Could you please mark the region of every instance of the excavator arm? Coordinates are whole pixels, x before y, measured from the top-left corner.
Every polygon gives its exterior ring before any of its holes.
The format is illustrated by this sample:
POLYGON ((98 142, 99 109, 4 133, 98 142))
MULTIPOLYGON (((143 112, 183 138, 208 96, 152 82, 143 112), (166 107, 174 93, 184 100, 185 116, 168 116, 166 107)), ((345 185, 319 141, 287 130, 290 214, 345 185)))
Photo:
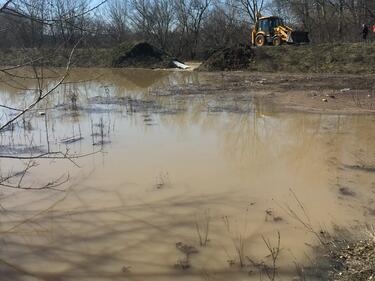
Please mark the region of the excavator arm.
POLYGON ((279 36, 283 41, 289 43, 293 43, 292 38, 292 34, 293 30, 289 27, 285 26, 279 26, 275 28, 275 35, 279 36))
POLYGON ((289 43, 309 43, 308 32, 302 31, 295 31, 291 28, 287 26, 279 26, 275 28, 275 35, 276 35, 282 38, 283 41, 289 43))

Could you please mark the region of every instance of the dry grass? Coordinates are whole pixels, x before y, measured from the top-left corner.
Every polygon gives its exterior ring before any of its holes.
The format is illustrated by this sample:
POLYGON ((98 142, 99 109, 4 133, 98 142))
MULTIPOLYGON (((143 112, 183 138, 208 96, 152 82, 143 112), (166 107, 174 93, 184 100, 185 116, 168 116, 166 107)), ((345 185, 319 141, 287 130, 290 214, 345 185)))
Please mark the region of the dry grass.
POLYGON ((260 72, 277 72, 300 73, 337 73, 364 74, 375 73, 375 43, 362 44, 362 43, 337 43, 335 44, 322 44, 316 45, 312 44, 299 46, 295 45, 285 45, 278 47, 269 46, 258 48, 253 48, 253 52, 245 59, 250 60, 246 65, 240 64, 235 64, 236 60, 230 58, 227 62, 228 66, 225 65, 226 53, 231 53, 230 50, 225 50, 225 54, 220 55, 215 54, 204 63, 202 65, 201 70, 217 71, 226 70, 236 70, 243 69, 260 72))

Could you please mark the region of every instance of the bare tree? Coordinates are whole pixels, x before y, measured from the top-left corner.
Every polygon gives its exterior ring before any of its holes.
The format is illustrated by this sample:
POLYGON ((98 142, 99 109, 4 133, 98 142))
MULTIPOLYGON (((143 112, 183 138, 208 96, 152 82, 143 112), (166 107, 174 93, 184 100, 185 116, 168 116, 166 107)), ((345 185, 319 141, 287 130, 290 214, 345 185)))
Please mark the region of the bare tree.
POLYGON ((130 32, 129 28, 129 5, 128 0, 113 0, 108 3, 106 10, 106 14, 108 17, 110 22, 109 31, 110 35, 114 38, 116 42, 120 42, 124 41, 128 32, 130 32))
POLYGON ((300 26, 310 32, 312 40, 316 42, 326 42, 359 41, 360 28, 362 23, 370 23, 374 20, 375 2, 370 0, 361 0, 357 1, 351 0, 273 0, 272 5, 273 11, 277 7, 287 13, 289 18, 293 24, 300 26))
POLYGON ((238 1, 237 5, 247 14, 251 22, 254 23, 256 20, 259 14, 264 10, 265 6, 265 0, 238 0, 238 1))
POLYGON ((201 41, 202 49, 209 53, 221 48, 241 43, 244 44, 249 44, 249 37, 251 25, 244 18, 242 10, 237 8, 236 3, 237 0, 227 0, 220 3, 213 3, 213 7, 209 10, 207 18, 202 29, 201 41))
MULTIPOLYGON (((87 6, 87 1, 76 2, 70 1, 71 5, 69 9, 57 16, 54 13, 54 7, 47 7, 47 1, 43 0, 33 1, 6 1, 0 8, 0 16, 5 15, 17 23, 14 27, 15 30, 32 31, 29 38, 19 38, 21 44, 28 47, 36 46, 40 48, 38 50, 23 48, 22 63, 14 63, 14 66, 0 68, 0 71, 4 77, 0 81, 27 93, 35 93, 35 99, 22 107, 9 104, 0 105, 4 109, 11 112, 13 114, 7 114, 0 119, 0 135, 6 134, 13 131, 19 123, 24 124, 20 128, 26 128, 25 124, 26 116, 43 101, 53 94, 65 81, 69 76, 71 64, 75 49, 82 40, 84 34, 82 30, 85 21, 84 17, 92 9, 87 6), (61 75, 54 77, 46 77, 45 72, 44 59, 44 38, 49 34, 49 30, 53 30, 58 26, 66 25, 69 20, 69 28, 73 28, 79 31, 69 30, 70 34, 80 35, 80 37, 76 37, 74 44, 69 53, 66 64, 65 70, 61 75), (15 80, 20 78, 34 81, 32 82, 37 86, 30 88, 15 80), (17 72, 19 68, 23 68, 22 75, 17 72), (14 81, 13 85, 7 81, 14 81), (74 25, 70 24, 74 20, 74 25), (8 119, 4 118, 8 115, 8 119)), ((71 154, 68 149, 65 151, 52 151, 48 144, 48 150, 39 154, 34 154, 30 148, 30 155, 23 153, 8 154, 3 151, 0 155, 0 159, 7 159, 8 164, 12 161, 20 161, 24 163, 24 169, 0 175, 0 185, 7 188, 28 189, 53 189, 65 183, 69 180, 69 175, 63 175, 57 178, 50 180, 44 185, 35 187, 24 185, 25 175, 38 166, 38 160, 45 159, 63 159, 71 162, 76 165, 74 160, 87 155, 71 154)), ((61 51, 59 47, 56 47, 55 52, 61 51)), ((25 35, 22 32, 17 35, 25 35)), ((48 140, 48 129, 46 132, 48 140)))
POLYGON ((195 59, 200 38, 201 31, 204 18, 207 13, 212 2, 212 0, 175 0, 175 10, 176 8, 180 35, 180 42, 184 46, 189 48, 190 52, 190 58, 195 59))
POLYGON ((144 38, 149 40, 155 43, 160 47, 164 49, 168 49, 170 47, 168 45, 173 25, 174 18, 173 4, 171 0, 162 0, 158 1, 144 0, 132 0, 132 14, 131 19, 135 29, 142 34, 144 38))

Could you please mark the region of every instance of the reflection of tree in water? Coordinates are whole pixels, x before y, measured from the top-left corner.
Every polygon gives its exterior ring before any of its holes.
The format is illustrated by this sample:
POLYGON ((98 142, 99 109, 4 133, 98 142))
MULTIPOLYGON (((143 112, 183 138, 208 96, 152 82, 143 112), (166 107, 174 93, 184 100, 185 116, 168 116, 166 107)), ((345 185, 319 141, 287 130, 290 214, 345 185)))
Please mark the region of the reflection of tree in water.
POLYGON ((273 169, 280 174, 280 168, 291 177, 300 177, 299 183, 306 186, 299 185, 294 187, 303 193, 305 188, 312 182, 319 179, 324 186, 317 186, 316 194, 319 194, 318 188, 327 188, 335 203, 353 209, 353 218, 363 212, 365 222, 373 222, 373 215, 375 208, 375 201, 370 199, 375 191, 375 173, 369 171, 366 167, 375 167, 375 163, 370 160, 375 158, 375 148, 372 144, 375 137, 375 132, 371 129, 374 125, 372 117, 296 114, 278 114, 274 116, 260 116, 256 114, 249 115, 234 115, 229 117, 225 126, 217 129, 221 136, 223 153, 228 161, 234 164, 237 169, 242 170, 255 178, 274 176, 273 169))
POLYGON ((112 70, 111 76, 105 76, 103 81, 100 83, 110 83, 116 96, 133 95, 138 97, 147 98, 150 89, 165 89, 174 85, 185 85, 189 83, 197 83, 198 77, 196 73, 190 72, 180 72, 164 70, 149 70, 135 69, 133 70, 126 69, 122 70, 112 70))
POLYGON ((131 89, 140 90, 146 89, 156 84, 160 81, 167 79, 172 73, 168 71, 154 70, 154 71, 138 69, 134 69, 130 71, 127 69, 123 69, 125 70, 120 70, 112 71, 112 79, 116 86, 121 88, 123 84, 127 89, 131 89))
MULTIPOLYGON (((89 188, 80 188, 76 191, 71 190, 68 194, 55 204, 44 211, 38 213, 28 212, 27 218, 21 224, 17 218, 23 210, 9 210, 1 227, 2 237, 5 246, 2 250, 4 262, 0 262, 0 271, 6 280, 25 280, 22 278, 31 276, 39 280, 78 280, 123 280, 127 278, 134 280, 152 280, 156 277, 171 279, 184 276, 183 272, 171 268, 178 255, 174 248, 175 243, 182 241, 190 241, 193 236, 195 240, 194 226, 196 209, 209 204, 224 204, 229 195, 225 193, 208 196, 184 196, 180 194, 148 203, 141 203, 129 206, 126 197, 116 192, 111 193, 106 189, 95 189, 95 196, 104 198, 113 197, 112 205, 97 207, 93 203, 84 198, 87 192, 94 192, 89 188), (80 207, 68 208, 63 205, 73 201, 78 201, 80 207), (123 267, 129 268, 129 272, 121 272, 123 267), (44 268, 39 265, 47 262, 49 266, 44 268), (178 211, 171 213, 171 208, 178 211)), ((212 263, 225 263, 225 256, 217 256, 208 252, 204 257, 212 263)), ((194 276, 199 280, 202 271, 198 268, 186 274, 194 276)), ((225 275, 234 273, 229 268, 225 267, 218 273, 225 275)))
POLYGON ((290 162, 301 160, 301 156, 306 153, 315 146, 319 145, 319 129, 321 120, 319 116, 309 116, 298 114, 280 114, 254 113, 252 114, 238 114, 231 115, 227 122, 226 126, 228 130, 223 129, 219 130, 223 136, 223 147, 226 155, 236 156, 235 160, 246 161, 261 161, 267 155, 266 159, 271 160, 269 157, 276 159, 287 156, 290 162))
MULTIPOLYGON (((197 74, 192 72, 183 72, 163 70, 129 69, 99 69, 91 68, 89 69, 72 69, 69 78, 63 85, 65 89, 58 89, 58 91, 66 92, 67 87, 75 87, 75 90, 85 92, 85 89, 90 92, 89 96, 100 95, 106 94, 104 89, 110 89, 112 95, 118 96, 131 95, 137 95, 141 97, 146 94, 150 88, 158 88, 162 89, 174 85, 182 85, 192 83, 197 83, 199 79, 197 74)), ((16 101, 20 98, 20 94, 24 94, 24 89, 29 89, 36 88, 36 82, 32 79, 22 79, 2 77, 0 73, 1 85, 0 91, 16 101)), ((52 69, 46 71, 46 82, 52 82, 60 77, 57 72, 52 69)), ((20 69, 18 74, 21 75, 27 70, 20 69)))
POLYGON ((374 117, 370 116, 357 116, 339 116, 336 123, 331 126, 331 132, 336 131, 332 134, 338 134, 339 137, 333 137, 327 142, 327 146, 331 149, 327 157, 330 170, 332 174, 330 182, 339 199, 339 203, 348 206, 354 210, 363 212, 364 219, 368 222, 374 222, 373 214, 375 209, 375 203, 372 195, 375 191, 375 174, 371 168, 375 167, 375 163, 373 160, 375 156, 375 146, 372 144, 375 137, 375 132, 372 128, 374 123, 374 117))
POLYGON ((126 93, 137 94, 141 96, 148 93, 148 89, 157 87, 160 88, 165 88, 171 85, 180 84, 185 84, 197 79, 197 74, 190 72, 183 72, 164 70, 131 69, 108 69, 99 71, 99 75, 91 72, 76 70, 70 75, 76 80, 88 81, 93 78, 95 83, 112 88, 112 89, 116 96, 122 96, 126 93))

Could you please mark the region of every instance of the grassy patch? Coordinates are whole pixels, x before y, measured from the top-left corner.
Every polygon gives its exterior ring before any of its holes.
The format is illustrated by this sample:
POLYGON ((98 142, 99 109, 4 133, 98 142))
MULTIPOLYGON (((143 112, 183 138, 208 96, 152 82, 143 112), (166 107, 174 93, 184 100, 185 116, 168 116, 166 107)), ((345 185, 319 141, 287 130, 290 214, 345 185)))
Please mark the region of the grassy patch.
POLYGON ((349 73, 353 74, 368 73, 375 73, 375 44, 370 44, 356 43, 354 44, 332 44, 314 45, 273 47, 255 48, 254 62, 250 65, 249 70, 258 71, 279 72, 330 73, 349 73))
MULTIPOLYGON (((44 65, 52 67, 62 67, 66 66, 71 50, 69 49, 27 49, 23 50, 19 49, 2 49, 0 52, 0 65, 4 65, 11 66, 23 64, 33 61, 38 65, 44 65)), ((72 58, 72 65, 78 67, 103 67, 110 66, 111 50, 109 49, 104 49, 87 48, 83 49, 76 49, 72 58)))

